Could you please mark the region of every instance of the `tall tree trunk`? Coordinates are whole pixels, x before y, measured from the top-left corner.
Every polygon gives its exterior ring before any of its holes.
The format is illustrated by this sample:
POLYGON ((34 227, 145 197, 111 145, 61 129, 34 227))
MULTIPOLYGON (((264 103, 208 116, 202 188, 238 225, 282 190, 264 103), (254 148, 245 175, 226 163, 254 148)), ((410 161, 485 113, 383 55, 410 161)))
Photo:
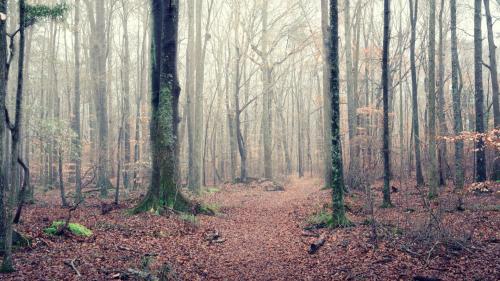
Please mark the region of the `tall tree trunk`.
POLYGON ((390 31, 390 0, 384 0, 384 32, 383 45, 382 68, 383 103, 383 146, 382 150, 384 167, 384 176, 383 199, 382 207, 391 207, 392 205, 390 193, 390 180, 391 176, 390 163, 390 151, 389 140, 390 136, 389 127, 389 90, 390 71, 389 67, 390 31))
POLYGON ((496 59, 496 48, 494 40, 493 29, 493 22, 490 10, 489 0, 484 0, 485 11, 486 15, 486 22, 488 38, 489 54, 490 65, 489 66, 491 76, 492 86, 492 97, 494 117, 494 127, 499 129, 500 125, 500 117, 499 90, 498 71, 496 59))
MULTIPOLYGON (((455 135, 460 134, 463 130, 461 106, 461 94, 459 88, 459 62, 457 42, 457 21, 456 0, 450 0, 451 26, 451 56, 452 78, 452 88, 453 110, 453 115, 454 119, 453 126, 455 135)), ((464 170, 463 166, 464 156, 463 141, 459 137, 455 142, 455 188, 462 189, 464 184, 464 170)))
MULTIPOLYGON (((439 122, 439 136, 442 137, 448 135, 448 130, 446 122, 445 113, 445 103, 444 86, 445 78, 444 49, 444 29, 443 24, 444 4, 445 0, 441 0, 439 16, 439 30, 438 53, 438 61, 439 65, 438 74, 438 81, 437 110, 437 115, 439 122)), ((446 141, 441 139, 438 146, 438 154, 439 176, 439 185, 444 186, 446 183, 447 174, 446 170, 447 164, 447 152, 446 141)))
POLYGON ((17 86, 15 108, 15 115, 14 124, 10 125, 11 129, 11 149, 9 173, 10 180, 6 192, 6 199, 4 202, 5 213, 4 242, 4 255, 3 262, 0 268, 0 272, 10 272, 14 270, 12 258, 12 209, 15 203, 16 195, 20 181, 18 163, 21 136, 23 120, 23 98, 24 68, 25 34, 25 0, 19 0, 19 46, 18 65, 17 86))
MULTIPOLYGON (((495 128, 500 128, 500 117, 499 90, 498 71, 496 59, 496 48, 493 35, 493 23, 489 4, 489 0, 484 0, 485 11, 486 15, 487 32, 488 36, 489 56, 490 63, 489 68, 491 76, 492 88, 492 101, 493 105, 494 125, 495 128)), ((493 163, 494 167, 493 168, 492 180, 500 181, 500 157, 499 153, 496 153, 496 158, 493 163)))
POLYGON ((123 127, 123 134, 122 138, 124 143, 123 145, 124 151, 124 163, 125 168, 123 172, 123 185, 126 189, 129 185, 129 177, 128 166, 131 161, 131 146, 130 142, 131 138, 130 110, 130 55, 128 25, 129 19, 127 7, 126 5, 127 1, 122 1, 123 14, 122 16, 123 38, 123 65, 122 72, 123 94, 123 117, 124 122, 123 127))
POLYGON ((269 60, 268 47, 269 49, 268 18, 268 1, 264 1, 262 8, 262 60, 263 90, 262 132, 264 151, 264 178, 272 179, 272 127, 272 97, 273 93, 272 86, 272 73, 273 69, 269 60))
POLYGON ((97 72, 96 90, 96 113, 98 125, 98 145, 97 184, 101 191, 101 196, 106 197, 108 193, 108 189, 111 185, 108 176, 109 157, 108 132, 108 112, 107 89, 106 81, 107 74, 106 43, 106 37, 105 8, 104 1, 96 0, 95 3, 95 46, 96 50, 95 64, 97 72))
POLYGON ((177 173, 178 143, 177 134, 179 117, 178 112, 178 106, 180 91, 177 72, 177 49, 179 6, 178 0, 152 0, 152 10, 153 26, 151 52, 152 50, 151 92, 152 118, 150 126, 152 167, 151 184, 145 197, 134 210, 136 212, 153 210, 158 211, 166 206, 183 211, 189 210, 189 203, 178 190, 177 173))
POLYGON ((330 0, 330 26, 331 28, 329 52, 330 92, 331 110, 331 119, 329 128, 331 135, 331 154, 332 162, 329 166, 332 172, 332 191, 333 211, 331 224, 335 227, 342 227, 350 225, 351 223, 346 216, 344 202, 344 185, 343 176, 342 149, 340 131, 340 98, 339 75, 339 42, 338 38, 339 34, 338 29, 338 4, 337 0, 330 0))
POLYGON ((74 94, 73 111, 71 123, 71 127, 74 132, 75 136, 72 141, 72 161, 75 166, 75 202, 79 202, 83 199, 81 189, 81 160, 82 154, 81 149, 80 106, 81 102, 80 73, 80 33, 79 29, 80 19, 80 0, 75 0, 75 4, 74 11, 75 9, 74 28, 74 58, 75 62, 74 75, 74 94))
POLYGON ((424 184, 424 180, 422 172, 421 162, 420 157, 420 142, 419 123, 418 96, 418 84, 417 80, 416 57, 415 45, 416 43, 416 30, 418 10, 418 0, 414 0, 414 5, 412 0, 409 0, 410 2, 411 31, 410 52, 411 75, 412 85, 412 122, 414 142, 415 158, 415 165, 417 185, 422 187, 424 184))
POLYGON ((332 178, 330 166, 332 162, 331 155, 331 137, 330 126, 331 119, 330 114, 331 112, 330 105, 329 66, 328 56, 329 48, 329 40, 330 34, 328 22, 328 0, 321 0, 321 23, 323 42, 323 79, 323 127, 323 151, 325 167, 324 176, 325 186, 330 187, 332 186, 331 180, 332 178))
POLYGON ((352 48, 351 31, 352 27, 350 21, 350 7, 349 0, 344 0, 344 27, 345 47, 346 79, 346 87, 348 119, 349 143, 349 164, 348 168, 349 171, 347 179, 348 185, 352 184, 352 178, 356 172, 355 173, 357 159, 354 154, 354 147, 356 131, 356 115, 355 94, 353 90, 353 83, 352 78, 353 74, 352 55, 352 48))
POLYGON ((190 182, 190 188, 197 192, 201 187, 202 164, 203 130, 203 105, 204 63, 203 59, 204 55, 202 51, 202 17, 203 13, 202 9, 203 5, 202 6, 203 1, 196 1, 196 13, 195 58, 196 64, 195 93, 194 114, 195 118, 194 123, 194 138, 193 161, 193 177, 190 182))
POLYGON ((195 112, 195 102, 196 104, 195 95, 195 62, 194 58, 195 54, 195 29, 194 13, 195 9, 194 0, 187 0, 188 30, 188 35, 186 59, 186 81, 185 85, 186 89, 186 99, 187 105, 186 107, 187 123, 188 151, 188 186, 191 186, 195 182, 194 178, 197 170, 195 168, 194 150, 195 112))
MULTIPOLYGON (((474 48, 475 90, 475 113, 476 123, 475 132, 480 134, 484 133, 484 102, 482 66, 482 40, 481 23, 482 19, 481 10, 481 0, 474 0, 474 48)), ((486 166, 485 151, 484 138, 480 137, 476 143, 476 181, 481 182, 486 181, 486 166)))
POLYGON ((429 182, 429 197, 433 198, 437 197, 438 178, 437 171, 438 168, 436 158, 436 112, 435 108, 436 104, 435 81, 435 36, 435 30, 436 14, 435 9, 436 7, 435 0, 429 0, 429 33, 428 56, 428 108, 429 146, 429 157, 430 163, 428 172, 430 177, 429 182))
MULTIPOLYGON (((3 251, 4 257, 4 263, 7 259, 7 265, 4 269, 8 271, 12 270, 12 263, 11 246, 6 243, 7 231, 12 229, 8 226, 10 224, 9 185, 7 174, 8 168, 7 163, 3 160, 9 152, 4 145, 6 137, 5 108, 6 104, 5 105, 7 90, 7 39, 6 30, 7 20, 0 20, 0 121, 1 119, 0 126, 0 250, 3 251)), ((0 13, 7 14, 7 0, 0 0, 0 13)))

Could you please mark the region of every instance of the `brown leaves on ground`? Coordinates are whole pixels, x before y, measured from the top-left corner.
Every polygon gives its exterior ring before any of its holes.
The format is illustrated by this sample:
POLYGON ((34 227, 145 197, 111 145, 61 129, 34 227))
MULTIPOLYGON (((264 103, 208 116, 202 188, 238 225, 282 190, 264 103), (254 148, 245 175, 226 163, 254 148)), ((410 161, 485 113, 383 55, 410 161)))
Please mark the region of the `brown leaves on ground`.
POLYGON ((225 186, 220 192, 207 194, 203 199, 207 204, 217 204, 222 213, 215 216, 198 216, 195 222, 172 215, 167 217, 147 213, 135 216, 127 215, 126 209, 132 207, 135 201, 130 201, 102 216, 99 201, 89 200, 75 211, 72 220, 90 228, 95 234, 89 238, 65 237, 51 237, 43 234, 43 230, 52 220, 64 218, 67 212, 51 203, 27 206, 22 223, 16 228, 34 239, 31 248, 16 251, 14 258, 18 272, 1 276, 3 280, 109 280, 122 278, 130 271, 150 267, 154 271, 168 264, 179 280, 411 280, 416 276, 439 278, 443 280, 496 280, 500 271, 499 221, 497 183, 493 192, 478 197, 470 193, 464 195, 465 212, 454 211, 454 195, 449 187, 444 190, 440 200, 429 207, 433 210, 441 210, 442 228, 448 236, 463 242, 454 248, 444 242, 426 244, 424 239, 429 213, 426 203, 412 185, 397 186, 398 192, 393 194, 393 201, 397 207, 392 209, 380 209, 380 193, 375 187, 375 218, 378 236, 376 247, 372 235, 372 223, 363 223, 372 217, 367 211, 364 193, 353 192, 347 196, 348 215, 358 226, 350 228, 329 230, 325 229, 303 230, 308 218, 330 202, 330 190, 321 190, 321 183, 315 179, 292 179, 285 187, 285 192, 266 192, 261 188, 246 188, 242 186, 225 186), (311 244, 319 238, 324 238, 324 244, 312 255, 308 253, 311 244))

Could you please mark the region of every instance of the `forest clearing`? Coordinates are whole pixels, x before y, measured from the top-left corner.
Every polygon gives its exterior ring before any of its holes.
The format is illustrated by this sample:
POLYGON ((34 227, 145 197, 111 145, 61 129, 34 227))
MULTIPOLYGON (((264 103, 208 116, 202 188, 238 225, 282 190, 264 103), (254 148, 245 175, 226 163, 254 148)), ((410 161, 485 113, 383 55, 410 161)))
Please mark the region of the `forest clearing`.
POLYGON ((429 281, 452 280, 500 280, 500 87, 499 82, 500 0, 18 0, 0 0, 0 280, 135 280, 140 281, 195 280, 393 280, 429 281))

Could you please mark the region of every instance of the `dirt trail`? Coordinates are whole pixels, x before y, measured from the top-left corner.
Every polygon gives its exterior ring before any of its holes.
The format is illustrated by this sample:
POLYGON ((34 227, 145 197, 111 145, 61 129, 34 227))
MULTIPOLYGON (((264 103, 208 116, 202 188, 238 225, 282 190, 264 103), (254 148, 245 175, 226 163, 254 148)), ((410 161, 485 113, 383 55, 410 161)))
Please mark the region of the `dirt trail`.
POLYGON ((239 189, 233 192, 222 192, 215 200, 225 211, 225 216, 217 218, 209 218, 205 223, 211 228, 218 230, 226 241, 215 250, 211 252, 208 263, 211 265, 207 277, 211 279, 230 280, 266 280, 289 279, 294 277, 304 276, 303 270, 307 269, 304 262, 308 260, 315 260, 306 252, 307 246, 302 240, 302 225, 296 218, 298 210, 306 206, 312 206, 310 196, 314 193, 319 191, 320 187, 317 180, 308 179, 294 180, 285 185, 285 192, 265 192, 261 188, 239 189))

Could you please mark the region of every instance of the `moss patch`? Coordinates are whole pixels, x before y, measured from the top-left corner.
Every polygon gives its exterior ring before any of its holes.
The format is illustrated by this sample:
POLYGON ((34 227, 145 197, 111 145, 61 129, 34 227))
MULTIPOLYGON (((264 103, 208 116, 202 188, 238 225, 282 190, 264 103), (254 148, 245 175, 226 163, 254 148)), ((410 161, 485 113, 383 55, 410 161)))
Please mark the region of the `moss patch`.
MULTIPOLYGON (((74 223, 69 223, 68 226, 68 230, 74 234, 74 235, 88 237, 92 235, 93 234, 91 230, 80 224, 74 223)), ((65 222, 61 221, 53 221, 50 227, 44 229, 44 233, 51 235, 56 235, 59 228, 63 226, 65 222)))

